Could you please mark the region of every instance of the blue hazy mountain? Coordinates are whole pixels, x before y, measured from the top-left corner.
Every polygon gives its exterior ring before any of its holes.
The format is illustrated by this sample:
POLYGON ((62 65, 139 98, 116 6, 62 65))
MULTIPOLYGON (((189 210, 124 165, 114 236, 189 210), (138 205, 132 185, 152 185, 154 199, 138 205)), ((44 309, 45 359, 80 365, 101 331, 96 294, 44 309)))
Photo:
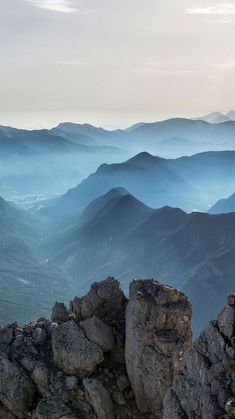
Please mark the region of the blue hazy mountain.
POLYGON ((143 152, 122 163, 109 165, 105 164, 101 165, 96 172, 80 183, 77 187, 70 190, 56 201, 42 211, 45 213, 58 215, 69 214, 71 215, 79 213, 94 199, 107 192, 112 188, 121 185, 146 204, 155 207, 159 207, 163 205, 171 205, 189 209, 193 207, 198 195, 198 191, 184 178, 177 174, 174 168, 170 168, 165 159, 153 156, 149 153, 143 152))
MULTIPOLYGON (((198 143, 199 151, 203 151, 208 150, 209 145, 215 150, 225 147, 234 147, 235 117, 235 112, 232 111, 223 118, 227 121, 223 123, 210 123, 200 120, 180 118, 175 118, 163 121, 151 123, 138 123, 124 130, 107 130, 87 124, 62 123, 50 130, 45 129, 32 131, 0 126, 0 150, 6 153, 12 152, 17 153, 47 152, 84 151, 101 151, 103 147, 112 147, 136 151, 140 151, 159 152, 158 143, 168 139, 175 139, 176 143, 179 138, 189 141, 198 143)), ((222 114, 214 113, 215 118, 222 114)))
POLYGON ((233 120, 227 115, 222 114, 224 113, 218 112, 214 112, 209 114, 208 114, 204 116, 195 118, 195 120, 202 120, 209 123, 214 124, 222 123, 227 122, 233 120))
POLYGON ((117 147, 97 144, 86 138, 76 141, 68 136, 67 137, 62 133, 57 135, 53 130, 36 130, 30 131, 7 127, 0 126, 0 173, 1 179, 0 194, 7 199, 14 200, 17 195, 21 203, 37 199, 37 195, 41 199, 60 194, 64 192, 71 187, 76 185, 83 177, 88 175, 100 165, 104 160, 110 162, 122 160, 130 155, 117 147))
POLYGON ((173 137, 178 137, 193 141, 198 141, 204 143, 210 143, 211 147, 211 150, 216 150, 219 146, 224 148, 226 144, 234 147, 234 138, 233 134, 235 127, 235 122, 230 120, 226 122, 218 124, 213 124, 200 120, 195 120, 180 118, 174 118, 169 120, 153 123, 145 123, 132 127, 132 129, 127 131, 129 138, 135 139, 137 143, 142 141, 142 146, 144 147, 156 145, 158 141, 173 137))
POLYGON ((108 164, 101 165, 96 172, 83 181, 76 187, 72 189, 42 210, 45 215, 51 216, 78 215, 93 200, 99 196, 106 193, 112 188, 121 186, 127 189, 132 194, 149 206, 157 208, 167 205, 174 207, 179 207, 186 211, 190 212, 196 209, 207 212, 212 203, 221 197, 221 191, 229 195, 233 191, 235 179, 235 151, 227 151, 223 152, 210 152, 197 154, 190 157, 184 157, 176 159, 166 159, 154 156, 145 152, 141 153, 122 163, 108 165, 108 164))
POLYGON ((90 137, 86 136, 80 141, 75 141, 65 135, 66 131, 65 132, 61 129, 47 130, 48 129, 36 130, 26 130, 0 126, 0 150, 6 154, 11 153, 18 153, 16 154, 25 153, 31 154, 36 153, 66 153, 71 152, 75 153, 82 152, 102 152, 104 148, 90 138, 90 144, 88 138, 90 137))
POLYGON ((211 215, 203 213, 194 213, 188 214, 177 208, 165 207, 158 209, 152 209, 138 200, 126 190, 122 188, 114 188, 88 205, 77 222, 53 238, 46 246, 46 253, 50 255, 51 261, 61 267, 78 281, 77 287, 82 292, 87 289, 90 283, 112 274, 118 277, 125 287, 130 277, 153 277, 185 290, 189 295, 194 305, 195 331, 203 327, 219 308, 227 293, 234 289, 235 249, 235 214, 221 215, 211 215))
POLYGON ((201 117, 195 118, 194 119, 198 120, 202 120, 209 123, 214 124, 222 123, 230 121, 235 121, 235 111, 231 110, 233 111, 227 112, 229 113, 224 114, 220 112, 214 112, 207 115, 201 117))
POLYGON ((209 210, 208 213, 213 214, 218 214, 235 212, 235 193, 233 194, 227 198, 218 200, 209 210))
MULTIPOLYGON (((93 172, 104 162, 109 163, 120 162, 135 154, 144 151, 167 158, 176 158, 184 155, 189 156, 193 154, 210 150, 235 150, 235 122, 230 120, 224 123, 213 124, 202 121, 179 118, 175 118, 164 121, 152 123, 138 123, 124 130, 107 130, 87 124, 62 123, 50 130, 26 130, 0 126, 0 175, 2 180, 0 188, 0 194, 8 199, 14 199, 16 194, 38 196, 42 199, 60 194, 73 187, 83 178, 93 172)), ((208 208, 215 200, 213 196, 213 200, 207 203, 208 208)), ((229 118, 232 119, 234 112, 231 110, 229 118)), ((23 203, 24 198, 20 198, 23 203)))
MULTIPOLYGON (((221 122, 224 118, 224 123, 217 124, 216 117, 214 123, 210 123, 213 118, 208 122, 202 120, 181 118, 174 118, 163 121, 151 123, 138 123, 124 130, 114 130, 110 131, 87 124, 62 123, 55 128, 51 130, 51 133, 64 136, 72 141, 93 144, 119 147, 127 150, 136 151, 147 151, 157 154, 161 153, 161 143, 170 138, 175 138, 176 143, 178 138, 193 142, 192 149, 187 146, 186 150, 181 146, 178 155, 191 154, 202 151, 230 149, 234 149, 234 139, 235 123, 233 117, 233 110, 226 116, 221 116, 221 122), (195 143, 197 144, 197 149, 195 143)), ((172 151, 165 148, 163 153, 169 153, 168 157, 172 151)), ((214 114, 218 118, 218 113, 214 114)))

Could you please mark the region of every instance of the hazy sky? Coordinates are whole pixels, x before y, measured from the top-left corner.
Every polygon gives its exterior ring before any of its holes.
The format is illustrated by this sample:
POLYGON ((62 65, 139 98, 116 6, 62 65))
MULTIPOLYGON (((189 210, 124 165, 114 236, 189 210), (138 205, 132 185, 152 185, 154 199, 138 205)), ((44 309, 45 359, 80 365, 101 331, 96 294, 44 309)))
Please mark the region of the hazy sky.
POLYGON ((86 121, 108 126, 126 124, 140 120, 152 120, 177 115, 199 115, 216 110, 225 111, 235 108, 235 2, 202 0, 6 0, 0 0, 0 123, 10 123, 21 126, 44 126, 66 119, 82 122, 86 121))

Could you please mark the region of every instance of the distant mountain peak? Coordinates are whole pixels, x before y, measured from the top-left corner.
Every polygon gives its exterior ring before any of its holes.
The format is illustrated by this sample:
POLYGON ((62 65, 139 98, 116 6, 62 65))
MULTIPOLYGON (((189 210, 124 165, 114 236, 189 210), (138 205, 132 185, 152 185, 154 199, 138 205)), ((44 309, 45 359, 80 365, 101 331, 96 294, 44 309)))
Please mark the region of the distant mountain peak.
POLYGON ((206 122, 214 124, 218 124, 231 121, 235 121, 235 111, 231 111, 225 114, 224 114, 220 112, 213 112, 204 116, 193 118, 196 120, 202 120, 206 122))
POLYGON ((235 121, 235 110, 232 110, 227 113, 226 114, 226 115, 230 120, 235 121))
POLYGON ((112 188, 107 192, 106 196, 112 197, 117 196, 121 196, 125 195, 130 194, 125 188, 121 187, 114 187, 112 188))
POLYGON ((153 156, 153 155, 145 151, 139 153, 127 161, 129 163, 138 163, 151 164, 155 164, 159 162, 165 160, 157 156, 153 156))
POLYGON ((235 193, 233 194, 227 198, 218 200, 209 210, 208 213, 211 214, 216 214, 231 213, 235 212, 235 193))
POLYGON ((106 132, 105 131, 103 128, 94 126, 88 123, 83 123, 83 124, 71 122, 62 122, 55 128, 58 128, 65 131, 72 130, 72 131, 82 129, 84 132, 85 133, 86 131, 91 132, 102 131, 106 132))

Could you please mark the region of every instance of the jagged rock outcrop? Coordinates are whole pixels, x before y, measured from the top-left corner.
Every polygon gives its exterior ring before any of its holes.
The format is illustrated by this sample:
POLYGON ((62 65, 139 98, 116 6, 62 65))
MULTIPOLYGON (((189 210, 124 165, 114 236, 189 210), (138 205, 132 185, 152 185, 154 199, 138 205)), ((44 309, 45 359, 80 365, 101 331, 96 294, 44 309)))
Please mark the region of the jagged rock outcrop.
POLYGON ((129 302, 127 306, 126 317, 126 346, 125 351, 127 371, 139 410, 143 412, 161 413, 163 405, 163 399, 179 368, 181 358, 183 353, 191 344, 191 318, 192 316, 191 305, 185 295, 179 291, 167 286, 164 286, 153 280, 140 280, 131 282, 130 289, 129 302))
POLYGON ((235 296, 230 296, 227 306, 221 311, 216 322, 212 322, 195 343, 188 350, 191 340, 191 307, 186 296, 176 289, 162 285, 154 280, 133 281, 130 286, 130 297, 129 302, 122 292, 119 282, 112 277, 100 283, 94 283, 86 296, 73 299, 68 310, 63 303, 56 303, 53 309, 52 320, 41 318, 22 327, 15 323, 0 329, 0 419, 127 419, 163 419, 191 418, 210 419, 218 417, 226 419, 235 417, 235 315, 235 296), (162 409, 163 399, 167 390, 164 402, 164 413, 162 409))
POLYGON ((27 418, 40 419, 90 419, 120 417, 140 417, 134 401, 129 382, 126 373, 124 355, 125 331, 125 314, 127 299, 121 290, 119 282, 112 277, 100 283, 93 284, 88 294, 83 297, 74 299, 68 310, 63 303, 58 302, 53 306, 52 320, 41 318, 22 327, 15 323, 0 329, 0 419, 23 419, 27 418))
POLYGON ((69 320, 69 313, 64 303, 60 302, 56 302, 53 307, 52 312, 51 318, 52 322, 61 323, 65 322, 69 320))
POLYGON ((124 347, 125 343, 125 314, 127 302, 128 301, 122 290, 118 281, 114 277, 109 277, 107 280, 92 284, 89 292, 83 298, 76 297, 70 304, 70 316, 74 317, 78 323, 94 317, 98 318, 112 328, 112 332, 114 340, 114 347, 110 354, 110 358, 112 362, 125 363, 124 347))
POLYGON ((175 378, 172 386, 168 391, 164 401, 164 419, 182 419, 187 418, 191 419, 200 418, 204 419, 225 418, 235 418, 235 294, 228 297, 228 305, 224 307, 218 316, 217 321, 212 321, 195 342, 190 349, 185 352, 180 369, 179 373, 175 378))

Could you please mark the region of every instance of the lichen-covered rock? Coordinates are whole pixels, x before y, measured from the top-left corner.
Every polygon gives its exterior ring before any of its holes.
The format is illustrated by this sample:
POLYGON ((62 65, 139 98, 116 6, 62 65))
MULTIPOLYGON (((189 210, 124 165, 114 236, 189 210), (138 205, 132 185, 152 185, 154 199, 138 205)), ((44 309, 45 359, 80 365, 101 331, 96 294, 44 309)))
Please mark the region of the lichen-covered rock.
POLYGON ((76 375, 82 378, 90 375, 103 360, 103 352, 95 343, 90 341, 85 335, 84 331, 74 322, 70 321, 53 328, 52 335, 52 346, 54 361, 58 368, 62 369, 67 374, 76 375))
POLYGON ((98 419, 114 419, 113 403, 109 394, 100 381, 96 379, 84 379, 83 384, 87 392, 88 401, 89 401, 93 408, 98 419))
POLYGON ((217 321, 211 322, 194 343, 190 349, 185 352, 180 369, 179 373, 175 378, 172 386, 167 393, 164 402, 164 419, 180 418, 183 417, 191 419, 196 418, 206 419, 223 418, 230 418, 235 417, 235 335, 235 314, 234 297, 230 295, 228 301, 228 305, 219 313, 217 321))
POLYGON ((136 402, 138 407, 141 412, 160 412, 163 406, 163 400, 167 390, 171 386, 174 376, 178 370, 183 353, 191 345, 191 306, 186 296, 176 289, 162 285, 156 281, 148 280, 140 280, 131 282, 129 301, 126 312, 126 345, 125 349, 126 365, 129 378, 135 397, 136 402))
POLYGON ((105 352, 112 350, 114 346, 114 339, 112 329, 111 327, 107 325, 98 318, 94 316, 84 321, 80 322, 80 326, 84 331, 86 335, 89 340, 95 343, 105 352))
POLYGON ((13 362, 4 354, 0 352, 0 400, 7 408, 11 413, 16 415, 18 418, 23 419, 26 417, 34 402, 34 398, 36 391, 35 387, 33 383, 21 367, 14 362, 13 362))

